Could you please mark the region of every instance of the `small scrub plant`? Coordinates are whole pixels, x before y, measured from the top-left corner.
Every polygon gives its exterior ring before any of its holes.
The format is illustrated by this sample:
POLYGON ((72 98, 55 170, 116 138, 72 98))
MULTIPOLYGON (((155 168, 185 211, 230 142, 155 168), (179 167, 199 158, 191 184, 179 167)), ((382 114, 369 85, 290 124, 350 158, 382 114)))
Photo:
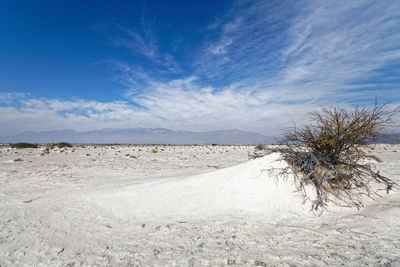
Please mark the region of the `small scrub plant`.
POLYGON ((48 146, 46 146, 44 150, 43 150, 41 154, 42 156, 46 154, 49 154, 50 152, 50 147, 48 146))
POLYGON ((259 151, 264 150, 264 148, 265 148, 263 144, 259 144, 255 146, 254 149, 254 150, 258 150, 259 151))
POLYGON ((36 144, 26 143, 22 142, 20 143, 16 143, 11 145, 12 148, 22 149, 25 148, 36 148, 40 147, 36 144))
POLYGON ((152 148, 151 152, 153 153, 157 153, 158 151, 158 149, 156 148, 152 148))
POLYGON ((287 130, 283 139, 284 146, 278 150, 282 153, 289 166, 280 173, 286 175, 290 169, 293 173, 299 187, 306 198, 305 184, 312 184, 316 187, 317 198, 313 203, 313 208, 317 209, 326 205, 331 194, 351 205, 362 206, 361 202, 356 199, 355 192, 372 197, 373 193, 368 186, 369 182, 373 180, 386 185, 387 192, 398 185, 390 179, 380 174, 373 163, 364 163, 363 159, 370 158, 380 162, 379 158, 366 154, 363 150, 369 143, 377 138, 384 136, 388 127, 396 126, 394 119, 395 115, 399 114, 399 107, 393 110, 386 110, 386 105, 376 105, 371 109, 355 106, 351 108, 342 108, 338 107, 324 108, 310 114, 311 122, 300 128, 293 126, 287 130))
POLYGON ((68 148, 73 147, 73 145, 69 143, 65 142, 58 142, 60 143, 56 143, 51 146, 52 148, 56 147, 60 149, 63 148, 68 148))

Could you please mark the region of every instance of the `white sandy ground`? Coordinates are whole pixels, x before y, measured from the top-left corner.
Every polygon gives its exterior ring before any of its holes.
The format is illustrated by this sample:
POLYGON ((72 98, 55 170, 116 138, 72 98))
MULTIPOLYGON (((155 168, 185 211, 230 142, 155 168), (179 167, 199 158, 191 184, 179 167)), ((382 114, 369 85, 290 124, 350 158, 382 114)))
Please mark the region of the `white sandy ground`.
MULTIPOLYGON (((251 161, 247 161, 247 153, 253 151, 253 146, 158 146, 158 153, 151 153, 153 146, 92 146, 50 150, 50 154, 39 156, 43 148, 15 150, 3 145, 0 149, 0 266, 212 266, 235 265, 258 266, 311 266, 336 265, 357 266, 400 266, 400 190, 393 191, 389 194, 379 191, 382 196, 373 200, 364 200, 365 208, 359 209, 339 207, 332 202, 322 215, 310 212, 311 204, 308 200, 304 205, 301 194, 296 191, 292 178, 277 181, 275 175, 265 169, 285 167, 278 154, 273 154, 251 161)), ((370 152, 384 161, 376 164, 382 173, 400 182, 400 145, 375 145, 370 152)))

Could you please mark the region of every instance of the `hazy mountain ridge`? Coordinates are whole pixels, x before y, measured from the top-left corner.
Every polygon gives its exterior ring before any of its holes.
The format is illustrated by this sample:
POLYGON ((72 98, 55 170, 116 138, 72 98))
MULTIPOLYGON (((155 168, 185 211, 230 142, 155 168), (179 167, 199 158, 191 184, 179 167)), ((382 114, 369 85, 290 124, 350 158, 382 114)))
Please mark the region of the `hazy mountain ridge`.
POLYGON ((400 142, 400 133, 394 133, 392 134, 388 134, 387 136, 379 138, 375 141, 372 143, 396 143, 400 142))
POLYGON ((51 143, 63 141, 73 143, 81 143, 85 144, 94 143, 102 144, 109 143, 134 144, 210 144, 214 143, 219 144, 247 144, 270 143, 274 143, 275 139, 271 137, 267 137, 257 133, 237 130, 221 130, 201 132, 183 131, 176 131, 163 128, 140 128, 110 129, 104 129, 81 132, 72 130, 62 130, 35 132, 31 131, 12 136, 4 137, 0 137, 0 143, 30 142, 33 143, 51 143))

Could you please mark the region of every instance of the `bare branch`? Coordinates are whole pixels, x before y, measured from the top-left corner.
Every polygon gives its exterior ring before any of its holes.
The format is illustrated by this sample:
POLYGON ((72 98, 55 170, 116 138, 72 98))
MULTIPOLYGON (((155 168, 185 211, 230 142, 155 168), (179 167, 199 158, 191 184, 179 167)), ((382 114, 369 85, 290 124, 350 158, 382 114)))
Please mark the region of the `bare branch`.
MULTIPOLYGON (((284 146, 279 149, 288 163, 299 183, 299 188, 306 197, 305 185, 312 183, 316 189, 317 198, 314 202, 313 208, 317 209, 326 205, 330 194, 346 200, 354 206, 361 207, 362 202, 354 200, 354 192, 362 190, 362 194, 372 197, 371 191, 368 185, 371 180, 375 180, 386 185, 388 193, 396 185, 391 179, 381 175, 373 165, 359 163, 368 156, 362 149, 371 141, 386 135, 387 128, 395 126, 394 117, 400 113, 400 106, 392 110, 386 110, 387 104, 379 106, 375 104, 374 108, 370 109, 357 106, 349 109, 337 107, 321 108, 317 111, 310 114, 312 123, 300 128, 294 126, 286 130, 283 140, 284 146)), ((287 175, 287 169, 283 172, 287 175)))

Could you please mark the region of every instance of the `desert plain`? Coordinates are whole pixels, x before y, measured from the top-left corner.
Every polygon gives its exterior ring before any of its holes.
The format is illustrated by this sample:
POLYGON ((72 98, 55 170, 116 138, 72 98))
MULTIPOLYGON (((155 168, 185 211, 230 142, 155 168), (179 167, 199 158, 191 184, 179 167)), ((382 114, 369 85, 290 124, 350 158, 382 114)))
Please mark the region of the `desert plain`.
MULTIPOLYGON (((45 147, 18 149, 3 144, 0 148, 0 266, 223 266, 227 265, 262 266, 400 266, 400 189, 394 189, 387 195, 384 186, 371 182, 373 199, 361 195, 362 207, 349 207, 332 201, 322 210, 312 210, 313 187, 309 187, 309 199, 305 199, 302 193, 298 191, 292 176, 284 178, 277 176, 277 171, 286 166, 279 153, 272 153, 250 161, 248 155, 254 153, 254 145, 186 145, 76 145, 71 148, 54 148, 43 154, 45 147)), ((382 173, 400 184, 400 145, 376 144, 369 147, 366 152, 376 157, 371 160, 382 173)))

